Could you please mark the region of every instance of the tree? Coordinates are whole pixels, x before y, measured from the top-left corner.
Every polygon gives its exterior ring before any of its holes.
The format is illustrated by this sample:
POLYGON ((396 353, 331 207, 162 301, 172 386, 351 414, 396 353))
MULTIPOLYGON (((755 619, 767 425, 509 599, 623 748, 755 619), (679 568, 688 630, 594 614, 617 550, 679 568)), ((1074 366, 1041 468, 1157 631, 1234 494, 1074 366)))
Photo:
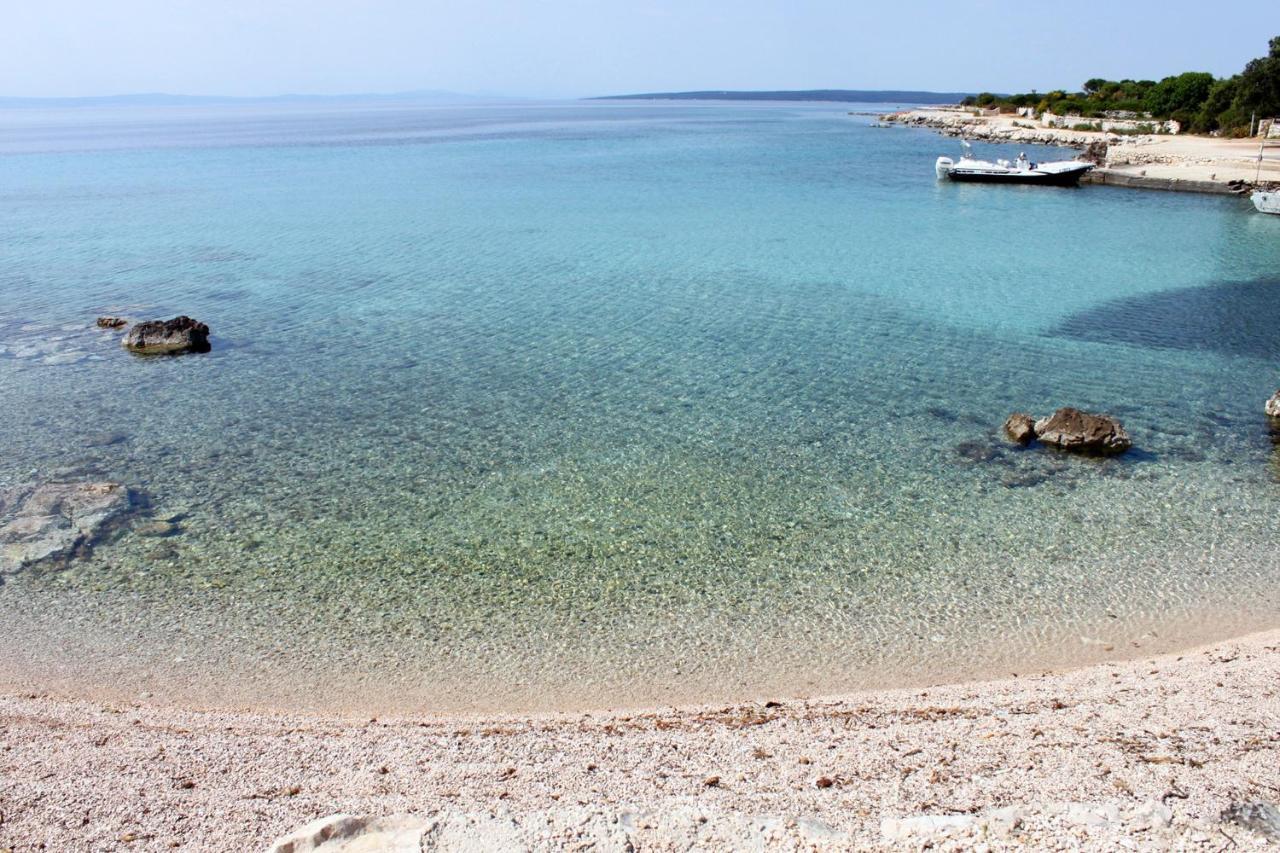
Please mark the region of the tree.
POLYGON ((1280 36, 1270 39, 1269 45, 1270 51, 1268 56, 1250 61, 1239 76, 1239 87, 1232 106, 1241 111, 1255 112, 1261 117, 1274 117, 1280 114, 1280 36))
POLYGON ((1167 117, 1176 112, 1194 113, 1199 111, 1208 97, 1215 80, 1212 74, 1205 72, 1186 72, 1176 76, 1166 77, 1147 91, 1143 100, 1145 109, 1157 117, 1167 117))
POLYGON ((1228 113, 1238 93, 1240 75, 1216 81, 1210 90, 1203 105, 1192 122, 1191 130, 1198 133, 1206 133, 1221 129, 1223 118, 1231 119, 1228 113))

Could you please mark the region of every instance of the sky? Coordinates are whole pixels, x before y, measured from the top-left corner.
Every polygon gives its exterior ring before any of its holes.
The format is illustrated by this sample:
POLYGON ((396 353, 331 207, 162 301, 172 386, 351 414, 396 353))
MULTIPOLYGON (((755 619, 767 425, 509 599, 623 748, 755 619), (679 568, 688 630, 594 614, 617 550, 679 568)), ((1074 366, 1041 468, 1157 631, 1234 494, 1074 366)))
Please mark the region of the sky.
POLYGON ((154 92, 213 95, 333 94, 427 90, 524 97, 568 97, 670 90, 848 88, 1007 92, 1079 87, 1089 77, 1153 79, 1187 70, 1234 74, 1250 58, 1266 54, 1268 38, 1280 34, 1280 0, 1045 2, 998 0, 883 0, 872 5, 858 0, 537 0, 97 0, 11 0, 0 24, 0 96, 83 96, 154 92))

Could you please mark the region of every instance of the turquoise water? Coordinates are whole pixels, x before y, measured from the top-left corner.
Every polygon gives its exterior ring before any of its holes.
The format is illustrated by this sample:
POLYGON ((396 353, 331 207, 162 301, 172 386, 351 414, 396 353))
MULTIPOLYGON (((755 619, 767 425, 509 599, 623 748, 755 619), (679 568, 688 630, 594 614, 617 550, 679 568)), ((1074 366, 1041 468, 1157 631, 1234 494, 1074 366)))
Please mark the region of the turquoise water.
POLYGON ((1280 583, 1278 462, 1261 404, 1280 382, 1280 219, 1252 215, 1247 200, 1090 187, 1060 191, 938 184, 932 162, 956 143, 923 131, 878 128, 834 105, 554 104, 446 107, 356 104, 6 112, 0 146, 0 438, 0 486, 40 480, 118 479, 136 491, 142 509, 83 559, 26 569, 0 587, 0 682, 95 695, 153 695, 172 702, 402 710, 534 709, 840 692, 1115 658, 1275 624, 1280 583), (1061 404, 1108 411, 1125 421, 1137 450, 1107 462, 1005 445, 998 428, 1011 410, 1047 413, 1061 404), (90 323, 106 312, 144 318, 191 314, 212 326, 213 352, 195 357, 135 359, 90 323), (145 535, 160 518, 176 518, 176 536, 145 535))

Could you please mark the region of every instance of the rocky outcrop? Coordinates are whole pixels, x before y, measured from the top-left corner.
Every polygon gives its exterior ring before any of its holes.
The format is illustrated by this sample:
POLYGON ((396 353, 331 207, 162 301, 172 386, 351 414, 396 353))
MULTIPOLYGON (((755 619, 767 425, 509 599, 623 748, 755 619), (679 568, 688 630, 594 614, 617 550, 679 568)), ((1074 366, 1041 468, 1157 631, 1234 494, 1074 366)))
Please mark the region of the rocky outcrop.
POLYGON ((1099 166, 1105 165, 1109 147, 1106 139, 1098 139, 1090 141, 1083 151, 1078 155, 1078 159, 1087 162, 1093 163, 1099 166))
POLYGON ((1025 446, 1035 439, 1035 419, 1030 415, 1023 413, 1015 413, 1010 415, 1004 424, 1003 428, 1007 436, 1016 443, 1025 446))
POLYGON ((96 327, 108 329, 117 329, 128 325, 128 320, 124 318, 115 316, 101 316, 96 319, 96 327))
POLYGON ((173 354, 187 352, 208 352, 210 348, 208 340, 209 326, 184 315, 165 321, 155 320, 138 323, 132 327, 124 340, 123 345, 131 351, 143 354, 173 354))
POLYGON ((1133 445, 1121 422, 1109 416, 1084 412, 1068 406, 1059 409, 1050 416, 1039 420, 1035 424, 1036 437, 1043 443, 1068 451, 1099 455, 1112 455, 1125 452, 1133 445))
POLYGON ((120 483, 108 482, 27 484, 0 491, 0 577, 15 573, 32 564, 43 560, 67 558, 92 546, 106 526, 127 512, 132 504, 128 489, 120 483))
POLYGON ((1280 418, 1280 389, 1264 404, 1264 411, 1266 415, 1275 418, 1280 418))

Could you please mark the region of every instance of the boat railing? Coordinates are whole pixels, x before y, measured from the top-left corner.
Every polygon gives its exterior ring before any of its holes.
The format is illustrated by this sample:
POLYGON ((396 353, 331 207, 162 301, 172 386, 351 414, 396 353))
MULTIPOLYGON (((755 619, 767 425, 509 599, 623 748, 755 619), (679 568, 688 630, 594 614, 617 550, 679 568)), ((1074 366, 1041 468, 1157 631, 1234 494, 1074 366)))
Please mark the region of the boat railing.
POLYGON ((1270 142, 1270 136, 1263 136, 1260 141, 1259 152, 1257 158, 1257 165, 1255 173, 1255 184, 1261 181, 1261 170, 1264 160, 1266 150, 1269 148, 1280 150, 1280 138, 1270 142))

